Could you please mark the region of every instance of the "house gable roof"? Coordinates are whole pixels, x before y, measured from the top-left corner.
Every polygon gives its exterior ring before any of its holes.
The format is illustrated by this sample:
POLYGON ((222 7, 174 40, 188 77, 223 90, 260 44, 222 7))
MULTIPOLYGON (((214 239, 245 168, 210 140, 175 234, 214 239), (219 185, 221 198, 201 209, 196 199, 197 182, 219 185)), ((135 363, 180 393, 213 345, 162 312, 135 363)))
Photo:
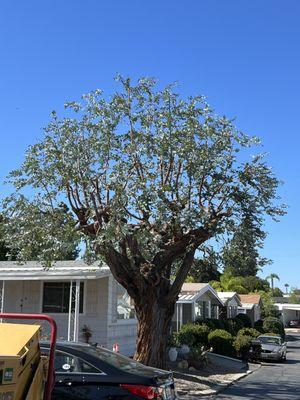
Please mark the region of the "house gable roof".
POLYGON ((208 283, 184 283, 181 290, 183 292, 196 292, 201 290, 205 287, 209 285, 208 283))
POLYGON ((240 299, 242 304, 253 305, 261 305, 262 301, 261 296, 258 294, 239 294, 240 299))
POLYGON ((215 299, 219 306, 220 305, 224 305, 222 301, 218 296, 217 292, 207 283, 184 283, 182 287, 182 289, 177 302, 180 303, 194 303, 206 293, 210 293, 215 299))
POLYGON ((218 295, 221 300, 223 301, 224 305, 227 305, 231 300, 235 300, 238 306, 241 306, 241 301, 239 295, 238 296, 237 292, 217 292, 218 295))

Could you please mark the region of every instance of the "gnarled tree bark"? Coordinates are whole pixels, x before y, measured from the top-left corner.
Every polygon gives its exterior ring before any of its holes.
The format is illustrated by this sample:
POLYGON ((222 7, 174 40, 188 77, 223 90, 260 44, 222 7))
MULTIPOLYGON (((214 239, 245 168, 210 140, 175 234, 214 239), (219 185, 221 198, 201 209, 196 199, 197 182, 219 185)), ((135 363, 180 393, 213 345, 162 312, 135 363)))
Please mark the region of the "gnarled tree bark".
MULTIPOLYGON (((171 330, 171 323, 177 299, 186 278, 193 262, 195 252, 198 246, 208 238, 208 233, 201 235, 201 238, 188 243, 185 241, 179 243, 174 247, 172 252, 165 250, 161 254, 154 257, 154 261, 158 264, 147 262, 141 257, 136 256, 135 263, 130 263, 125 254, 121 254, 112 247, 106 254, 106 261, 110 268, 112 273, 117 281, 126 288, 128 293, 134 302, 138 321, 137 338, 137 343, 135 359, 147 365, 159 368, 166 368, 166 356, 167 344, 171 330), (181 264, 175 278, 174 282, 171 282, 171 269, 173 261, 177 259, 182 259, 181 264)), ((132 241, 129 241, 130 245, 132 251, 132 241)))
POLYGON ((159 368, 166 368, 166 355, 167 345, 171 327, 171 322, 174 311, 175 301, 168 304, 163 304, 157 295, 155 290, 149 292, 147 296, 142 299, 135 306, 137 313, 138 322, 137 337, 137 344, 135 358, 136 360, 148 365, 159 368))

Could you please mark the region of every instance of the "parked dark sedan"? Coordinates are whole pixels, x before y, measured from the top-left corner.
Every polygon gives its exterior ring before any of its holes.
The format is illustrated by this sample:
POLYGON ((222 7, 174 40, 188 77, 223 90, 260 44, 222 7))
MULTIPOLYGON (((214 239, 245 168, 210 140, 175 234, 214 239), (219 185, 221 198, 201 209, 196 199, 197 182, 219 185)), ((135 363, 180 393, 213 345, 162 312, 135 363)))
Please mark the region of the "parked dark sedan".
MULTIPOLYGON (((55 367, 56 381, 52 399, 57 400, 133 400, 149 399, 170 400, 177 399, 175 391, 173 376, 171 372, 161 370, 145 366, 129 358, 101 347, 95 347, 87 344, 68 342, 58 342, 56 348, 55 367)), ((50 345, 42 342, 41 346, 42 352, 47 353, 50 345)))

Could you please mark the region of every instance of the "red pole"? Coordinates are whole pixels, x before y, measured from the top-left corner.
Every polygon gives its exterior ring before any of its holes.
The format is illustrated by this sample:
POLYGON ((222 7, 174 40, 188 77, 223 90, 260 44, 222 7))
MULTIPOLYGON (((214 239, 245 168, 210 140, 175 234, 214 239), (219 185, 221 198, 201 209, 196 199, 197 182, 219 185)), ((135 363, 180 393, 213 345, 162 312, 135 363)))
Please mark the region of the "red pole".
POLYGON ((44 396, 44 400, 51 400, 51 394, 55 383, 54 366, 55 351, 57 334, 57 326, 55 320, 51 317, 47 315, 41 314, 33 314, 11 313, 0 313, 0 318, 7 319, 14 319, 37 320, 42 320, 46 321, 50 324, 51 328, 49 360, 48 373, 44 396))

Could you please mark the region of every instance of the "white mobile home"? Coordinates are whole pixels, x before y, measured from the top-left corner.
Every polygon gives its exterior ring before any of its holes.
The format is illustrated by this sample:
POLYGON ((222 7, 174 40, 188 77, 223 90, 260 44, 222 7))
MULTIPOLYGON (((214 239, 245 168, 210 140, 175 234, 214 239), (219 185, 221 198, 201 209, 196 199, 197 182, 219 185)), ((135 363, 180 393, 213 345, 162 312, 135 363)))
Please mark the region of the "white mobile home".
POLYGON ((184 283, 176 305, 175 312, 172 322, 172 326, 173 330, 178 331, 182 325, 195 321, 196 319, 219 318, 219 310, 224 304, 218 296, 216 291, 207 283, 184 283))
POLYGON ((239 296, 236 292, 217 292, 218 296, 222 301, 224 305, 224 306, 220 311, 221 317, 224 318, 235 318, 238 313, 238 308, 242 306, 239 296))
POLYGON ((58 335, 60 339, 85 341, 84 330, 86 326, 91 333, 91 342, 100 344, 111 349, 114 343, 118 343, 123 354, 133 355, 136 342, 136 330, 137 322, 134 315, 133 306, 126 292, 113 278, 108 267, 104 265, 95 264, 89 265, 80 260, 76 261, 64 261, 58 262, 52 267, 45 270, 39 262, 28 262, 24 264, 8 261, 0 262, 0 311, 5 312, 28 313, 44 313, 54 317, 58 326, 58 335))
POLYGON ((242 305, 242 306, 238 308, 238 312, 241 313, 248 315, 251 320, 252 324, 252 325, 258 320, 261 318, 261 314, 262 300, 261 296, 258 294, 239 294, 239 297, 241 301, 242 305))

